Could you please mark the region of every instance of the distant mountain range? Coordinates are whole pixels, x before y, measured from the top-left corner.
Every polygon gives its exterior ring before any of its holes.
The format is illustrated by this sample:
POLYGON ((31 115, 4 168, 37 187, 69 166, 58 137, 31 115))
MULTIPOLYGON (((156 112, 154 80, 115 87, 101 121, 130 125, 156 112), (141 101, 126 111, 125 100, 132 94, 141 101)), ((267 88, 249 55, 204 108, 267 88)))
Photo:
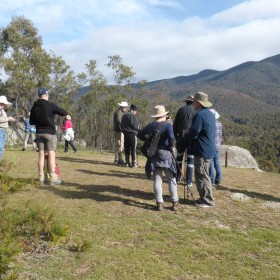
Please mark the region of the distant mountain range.
MULTIPOLYGON (((197 74, 186 76, 179 76, 174 78, 152 81, 147 83, 144 87, 144 93, 147 89, 147 96, 149 91, 158 92, 170 96, 171 100, 178 101, 183 100, 189 94, 193 94, 197 91, 203 91, 209 95, 209 99, 213 104, 213 108, 216 108, 221 114, 225 118, 229 117, 233 120, 237 118, 244 117, 258 113, 275 112, 280 112, 280 54, 258 61, 248 61, 223 71, 208 69, 202 71, 197 74)), ((90 87, 87 86, 82 88, 76 96, 76 99, 85 94, 89 91, 90 87)), ((130 84, 136 92, 139 88, 139 84, 130 84)))
POLYGON ((252 61, 246 62, 231 68, 223 71, 219 71, 208 69, 193 75, 187 76, 182 76, 169 79, 160 80, 149 82, 144 88, 156 91, 162 91, 170 96, 175 100, 182 100, 189 94, 193 94, 197 91, 203 91, 209 95, 209 100, 213 103, 213 107, 220 111, 222 114, 237 117, 249 114, 268 112, 280 112, 280 55, 276 55, 256 62, 252 61))

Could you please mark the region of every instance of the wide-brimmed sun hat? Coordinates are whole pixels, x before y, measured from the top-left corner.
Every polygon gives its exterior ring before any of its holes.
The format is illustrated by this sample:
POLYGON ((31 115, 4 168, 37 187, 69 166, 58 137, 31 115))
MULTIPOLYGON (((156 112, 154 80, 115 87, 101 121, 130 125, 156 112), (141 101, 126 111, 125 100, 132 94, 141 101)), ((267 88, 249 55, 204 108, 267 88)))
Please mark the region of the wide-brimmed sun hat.
POLYGON ((211 112, 213 113, 216 120, 220 118, 220 114, 214 109, 210 109, 211 112))
POLYGON ((7 96, 0 96, 0 103, 4 104, 8 106, 12 105, 12 103, 8 102, 7 98, 5 97, 7 96))
POLYGON ((185 102, 189 101, 193 101, 194 97, 194 95, 188 95, 186 99, 184 100, 185 102))
POLYGON ((165 111, 165 107, 162 105, 156 105, 154 108, 154 115, 151 115, 152 118, 156 118, 166 116, 169 112, 170 111, 165 111))
POLYGON ((121 107, 128 107, 128 103, 124 101, 121 101, 123 102, 117 104, 121 107))
POLYGON ((194 96, 194 100, 198 102, 204 107, 211 107, 212 105, 212 103, 208 101, 208 95, 206 93, 202 92, 196 92, 194 96))

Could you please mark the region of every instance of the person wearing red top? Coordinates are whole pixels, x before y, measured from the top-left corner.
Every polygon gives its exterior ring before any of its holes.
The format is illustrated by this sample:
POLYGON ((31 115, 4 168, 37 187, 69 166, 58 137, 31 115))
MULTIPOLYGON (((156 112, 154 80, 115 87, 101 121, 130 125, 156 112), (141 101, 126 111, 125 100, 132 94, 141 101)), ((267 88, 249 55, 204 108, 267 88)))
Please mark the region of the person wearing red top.
POLYGON ((72 125, 71 116, 69 115, 67 115, 62 126, 61 127, 65 141, 65 145, 64 150, 65 153, 68 153, 68 149, 69 145, 70 145, 76 154, 77 150, 75 146, 73 141, 74 139, 74 133, 72 125))

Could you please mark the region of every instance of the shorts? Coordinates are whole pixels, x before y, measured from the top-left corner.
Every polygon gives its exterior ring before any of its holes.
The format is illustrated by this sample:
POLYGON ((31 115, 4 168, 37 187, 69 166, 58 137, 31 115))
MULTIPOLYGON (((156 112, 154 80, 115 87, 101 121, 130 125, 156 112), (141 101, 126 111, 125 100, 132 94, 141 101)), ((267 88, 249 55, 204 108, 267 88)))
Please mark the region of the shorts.
POLYGON ((57 135, 45 134, 36 134, 36 139, 35 141, 40 152, 41 151, 43 150, 48 151, 55 151, 57 146, 57 135))

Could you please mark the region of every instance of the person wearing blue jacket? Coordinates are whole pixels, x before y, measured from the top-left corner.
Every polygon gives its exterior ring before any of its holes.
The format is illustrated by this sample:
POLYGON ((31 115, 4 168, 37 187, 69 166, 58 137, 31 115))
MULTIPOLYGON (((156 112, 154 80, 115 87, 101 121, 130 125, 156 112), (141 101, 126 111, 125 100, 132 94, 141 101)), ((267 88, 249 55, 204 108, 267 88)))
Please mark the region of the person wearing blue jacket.
POLYGON ((30 124, 30 113, 29 111, 26 115, 24 122, 25 126, 25 131, 24 144, 24 148, 23 146, 22 151, 24 151, 26 150, 29 138, 31 138, 33 149, 37 151, 37 148, 35 140, 36 129, 35 126, 31 125, 30 124))
POLYGON ((162 123, 159 142, 158 142, 156 155, 150 159, 147 160, 146 167, 146 173, 149 178, 152 171, 154 174, 154 193, 156 201, 157 209, 159 211, 163 210, 164 206, 162 183, 163 180, 162 175, 163 171, 167 178, 171 202, 172 202, 172 210, 176 211, 180 208, 177 189, 176 174, 177 173, 175 160, 174 159, 173 153, 175 137, 174 136, 172 125, 169 121, 166 121, 166 117, 168 113, 165 111, 165 107, 161 105, 154 106, 155 114, 151 116, 155 121, 145 126, 142 130, 138 132, 137 136, 140 140, 145 141, 147 136, 152 132, 154 128, 155 128, 162 123))
POLYGON ((189 131, 187 139, 190 152, 194 157, 194 168, 195 178, 197 189, 199 193, 200 198, 196 202, 196 206, 204 208, 211 207, 215 206, 215 204, 212 192, 212 186, 209 171, 211 159, 215 156, 216 149, 215 144, 215 132, 216 122, 215 118, 213 114, 208 108, 212 106, 212 103, 208 101, 208 95, 202 92, 197 92, 194 96, 193 104, 194 108, 197 112, 193 118, 191 127, 189 131))

